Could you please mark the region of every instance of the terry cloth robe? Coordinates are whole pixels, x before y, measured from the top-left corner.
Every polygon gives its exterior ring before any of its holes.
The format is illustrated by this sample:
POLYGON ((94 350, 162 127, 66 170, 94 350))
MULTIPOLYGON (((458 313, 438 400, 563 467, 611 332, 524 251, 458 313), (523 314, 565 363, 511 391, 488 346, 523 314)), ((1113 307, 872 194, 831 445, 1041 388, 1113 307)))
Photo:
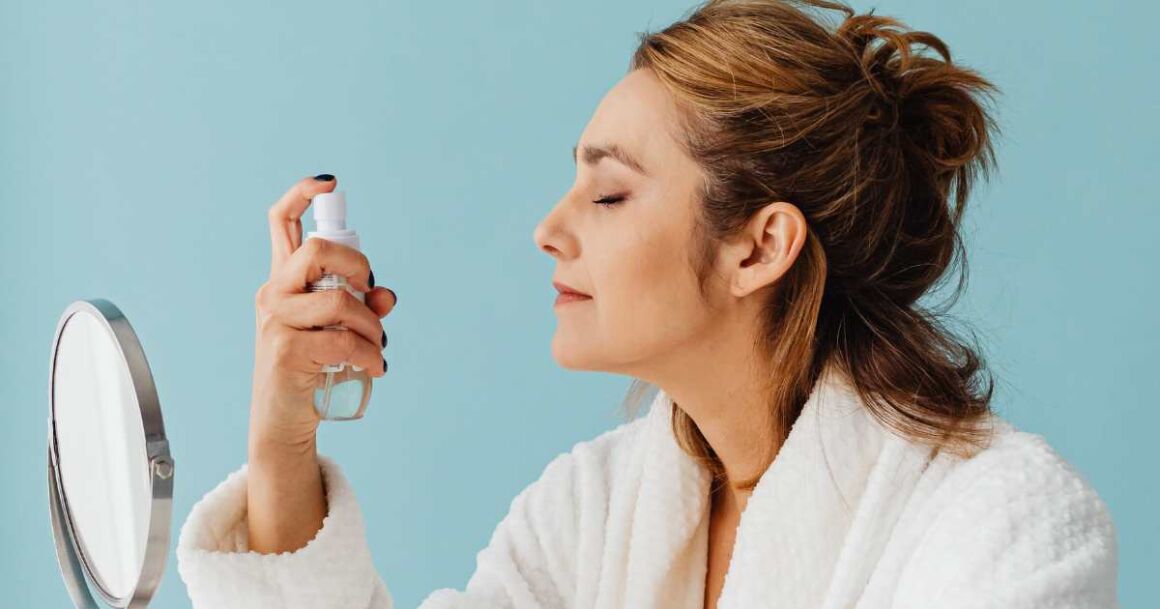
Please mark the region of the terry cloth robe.
MULTIPOLYGON (((1117 608, 1117 537, 1108 509, 1092 487, 1038 435, 1020 431, 995 415, 992 445, 968 460, 937 452, 891 433, 868 414, 845 378, 829 372, 819 380, 775 460, 761 477, 739 520, 733 552, 717 606, 721 609, 816 609, 1117 608)), ((672 432, 669 396, 660 390, 645 415, 580 443, 547 463, 539 478, 517 494, 486 545, 476 556, 476 568, 463 589, 438 589, 427 595, 420 609, 702 609, 707 568, 710 479, 708 471, 680 449, 672 432)), ((351 486, 336 462, 319 454, 329 512, 314 539, 296 551, 273 555, 247 551, 246 464, 233 472, 194 506, 182 527, 176 552, 179 570, 195 609, 392 609, 390 589, 376 571, 364 534, 364 519, 351 486)))

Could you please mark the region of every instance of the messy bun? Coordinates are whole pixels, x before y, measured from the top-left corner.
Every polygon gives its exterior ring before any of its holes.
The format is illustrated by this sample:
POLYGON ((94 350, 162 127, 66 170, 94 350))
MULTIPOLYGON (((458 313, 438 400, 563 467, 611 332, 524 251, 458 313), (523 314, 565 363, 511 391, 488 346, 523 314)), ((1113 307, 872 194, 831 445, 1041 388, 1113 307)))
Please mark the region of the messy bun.
POLYGON ((856 136, 869 153, 860 158, 868 175, 887 182, 876 199, 892 198, 870 210, 880 223, 909 223, 913 229, 887 241, 892 254, 881 258, 881 264, 894 266, 875 273, 842 278, 842 283, 856 290, 868 285, 902 306, 913 304, 945 270, 959 243, 956 232, 975 174, 988 171, 995 163, 987 129, 994 128, 985 110, 977 102, 974 96, 991 94, 995 88, 975 72, 953 65, 947 45, 930 33, 909 31, 897 20, 885 17, 849 14, 837 29, 836 38, 852 52, 861 76, 852 86, 863 88, 864 99, 857 104, 862 113, 862 129, 856 136), (916 54, 911 47, 917 43, 938 51, 942 60, 916 54), (947 208, 952 190, 954 194, 954 208, 947 208), (899 217, 892 218, 880 211, 895 211, 899 217))
MULTIPOLYGON (((997 130, 984 104, 998 90, 973 70, 954 64, 944 42, 928 32, 912 31, 895 19, 856 12, 844 4, 819 0, 711 0, 659 33, 643 34, 629 68, 652 70, 675 98, 683 116, 679 137, 704 171, 692 264, 704 290, 717 246, 743 228, 754 213, 773 201, 787 201, 799 207, 808 223, 807 241, 794 265, 767 296, 759 343, 776 375, 769 379, 770 406, 780 447, 824 367, 832 363, 848 376, 874 416, 903 435, 964 456, 985 445, 993 385, 976 350, 953 335, 940 320, 965 287, 966 266, 959 226, 972 185, 995 166, 990 133, 997 130), (960 274, 954 293, 943 307, 929 309, 917 304, 958 261, 960 274), (841 11, 846 18, 834 26, 817 9, 841 11)), ((673 403, 673 425, 682 446, 723 478, 722 466, 689 416, 673 403)), ((637 380, 629 395, 639 395, 645 385, 637 380)), ((733 485, 752 489, 755 478, 733 485)))

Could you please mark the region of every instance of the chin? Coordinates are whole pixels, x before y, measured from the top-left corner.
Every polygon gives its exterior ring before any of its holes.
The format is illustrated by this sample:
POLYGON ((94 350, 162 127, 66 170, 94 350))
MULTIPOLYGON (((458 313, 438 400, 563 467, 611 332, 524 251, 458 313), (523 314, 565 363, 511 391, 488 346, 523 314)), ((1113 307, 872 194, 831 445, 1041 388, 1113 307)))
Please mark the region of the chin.
POLYGON ((590 352, 588 344, 579 344, 563 337, 557 332, 551 343, 551 349, 552 357, 561 368, 572 370, 599 370, 598 359, 590 352))

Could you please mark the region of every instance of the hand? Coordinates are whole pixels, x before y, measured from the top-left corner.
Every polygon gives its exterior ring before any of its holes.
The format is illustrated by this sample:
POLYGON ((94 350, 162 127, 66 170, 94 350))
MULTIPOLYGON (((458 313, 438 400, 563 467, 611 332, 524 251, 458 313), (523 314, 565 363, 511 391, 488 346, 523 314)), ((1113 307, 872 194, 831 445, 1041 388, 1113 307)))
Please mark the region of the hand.
POLYGON ((338 182, 304 178, 291 188, 268 211, 272 247, 270 277, 258 290, 255 298, 256 318, 256 348, 250 423, 251 454, 257 446, 278 445, 292 450, 313 445, 320 418, 312 404, 321 366, 345 361, 365 368, 374 378, 384 375, 387 366, 381 351, 387 343, 380 320, 395 307, 395 295, 390 289, 370 286, 369 260, 358 250, 322 239, 309 239, 303 245, 301 219, 315 194, 333 191, 338 182), (345 290, 308 292, 308 283, 318 280, 326 271, 345 276, 353 289, 365 292, 365 304, 345 290), (341 325, 343 329, 323 329, 330 325, 341 325))

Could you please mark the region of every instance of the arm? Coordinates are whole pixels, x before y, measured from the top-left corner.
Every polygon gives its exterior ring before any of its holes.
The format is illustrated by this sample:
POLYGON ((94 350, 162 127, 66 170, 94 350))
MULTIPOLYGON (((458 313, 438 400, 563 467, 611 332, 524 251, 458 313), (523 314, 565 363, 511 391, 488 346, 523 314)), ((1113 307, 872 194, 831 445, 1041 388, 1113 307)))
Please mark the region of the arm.
POLYGON ((322 473, 317 459, 316 442, 313 437, 299 449, 251 441, 249 452, 249 465, 247 491, 248 538, 251 550, 265 554, 272 554, 300 549, 317 535, 327 511, 326 500, 322 480, 322 473))
MULTIPOLYGON (((321 454, 317 455, 328 512, 315 536, 299 549, 275 554, 251 552, 246 493, 250 463, 241 467, 194 505, 182 529, 177 549, 178 569, 195 609, 308 609, 349 608, 393 609, 393 599, 384 581, 377 575, 365 537, 364 522, 351 487, 335 462, 321 454)), ((518 494, 486 546, 476 557, 477 567, 463 591, 443 589, 430 593, 419 609, 545 609, 571 606, 574 600, 578 514, 573 455, 565 452, 550 462, 538 479, 518 494)))
POLYGON ((244 464, 195 504, 182 527, 177 548, 178 569, 195 609, 307 609, 350 608, 393 609, 392 599, 376 573, 365 537, 364 521, 352 489, 337 463, 319 453, 317 460, 328 511, 315 535, 301 548, 276 554, 264 554, 252 550, 247 515, 247 484, 250 474, 250 464, 244 464))

